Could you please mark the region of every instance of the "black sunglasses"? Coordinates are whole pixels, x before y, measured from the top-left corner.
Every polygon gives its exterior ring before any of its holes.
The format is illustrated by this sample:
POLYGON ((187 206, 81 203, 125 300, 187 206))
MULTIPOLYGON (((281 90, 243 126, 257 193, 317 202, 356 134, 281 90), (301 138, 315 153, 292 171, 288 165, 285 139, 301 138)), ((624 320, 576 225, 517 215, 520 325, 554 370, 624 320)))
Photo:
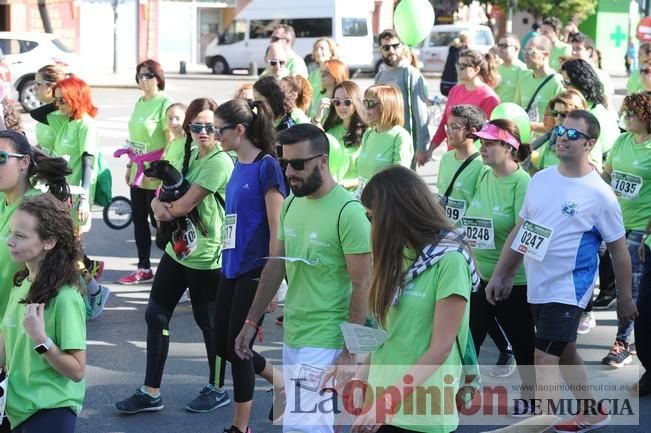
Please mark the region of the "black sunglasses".
POLYGON ((553 117, 557 117, 559 116, 564 119, 565 118, 567 117, 568 112, 552 110, 551 114, 552 114, 553 117))
POLYGON ((402 44, 398 43, 394 43, 396 44, 389 44, 381 45, 381 49, 386 52, 390 51, 390 49, 397 50, 400 46, 402 44))
POLYGON ((10 157, 14 157, 20 159, 24 158, 27 155, 15 153, 12 152, 0 151, 0 165, 5 165, 8 161, 10 157))
POLYGON ((138 78, 141 79, 149 80, 155 78, 155 74, 151 72, 146 72, 138 75, 138 78))
POLYGON ((226 130, 235 128, 237 126, 235 125, 226 125, 220 128, 215 127, 214 130, 214 131, 216 138, 221 138, 222 134, 222 132, 226 130))
POLYGON ((280 66, 284 66, 286 63, 286 61, 282 60, 269 60, 269 64, 272 66, 275 66, 279 64, 280 66))
POLYGON ((310 161, 326 154, 320 153, 307 158, 301 159, 289 159, 279 158, 279 162, 284 172, 290 165, 294 170, 301 171, 305 169, 305 164, 310 161))
POLYGON ((508 49, 510 47, 516 47, 516 45, 512 44, 500 43, 496 45, 498 46, 497 47, 501 49, 508 49))
POLYGON ((192 133, 198 134, 204 131, 208 134, 211 134, 215 132, 215 128, 213 124, 211 123, 202 124, 200 123, 191 123, 190 125, 189 123, 189 128, 192 133))
POLYGON ((271 36, 271 42, 277 42, 281 40, 288 40, 288 38, 287 37, 271 36))
POLYGON ((554 130, 555 133, 558 139, 567 133, 568 140, 573 141, 579 140, 581 137, 589 141, 592 137, 584 133, 573 128, 568 128, 562 125, 557 125, 554 130))
POLYGON ((343 99, 333 98, 331 102, 336 107, 343 105, 347 107, 351 106, 353 102, 352 99, 343 99))
POLYGON ((365 99, 363 101, 364 106, 368 109, 372 109, 379 105, 381 103, 378 101, 376 101, 365 99))

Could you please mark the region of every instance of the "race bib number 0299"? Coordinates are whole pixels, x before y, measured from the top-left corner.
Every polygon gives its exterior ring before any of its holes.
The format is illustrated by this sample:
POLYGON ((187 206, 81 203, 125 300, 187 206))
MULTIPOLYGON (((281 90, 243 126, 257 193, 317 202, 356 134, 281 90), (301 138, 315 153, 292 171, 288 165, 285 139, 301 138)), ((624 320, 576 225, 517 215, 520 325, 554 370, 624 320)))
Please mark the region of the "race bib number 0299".
POLYGON ((633 200, 638 198, 643 185, 643 179, 639 176, 617 171, 613 171, 611 175, 611 186, 617 196, 627 200, 633 200))
POLYGON ((511 246, 512 249, 528 257, 538 261, 542 261, 548 249, 553 233, 553 229, 539 225, 529 220, 525 220, 519 230, 511 246))

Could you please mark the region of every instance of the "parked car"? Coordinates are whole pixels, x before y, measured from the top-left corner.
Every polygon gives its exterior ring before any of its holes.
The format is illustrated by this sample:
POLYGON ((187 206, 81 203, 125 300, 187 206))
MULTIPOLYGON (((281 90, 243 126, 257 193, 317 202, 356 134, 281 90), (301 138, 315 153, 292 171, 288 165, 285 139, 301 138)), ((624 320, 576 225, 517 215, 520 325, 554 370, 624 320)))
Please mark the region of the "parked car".
POLYGON ((222 35, 208 44, 205 51, 205 64, 216 74, 226 74, 236 69, 248 69, 250 62, 256 62, 258 66, 264 67, 264 57, 274 26, 283 23, 292 25, 296 33, 296 39, 293 49, 309 63, 314 42, 321 37, 330 37, 338 44, 340 57, 352 70, 372 67, 372 51, 371 16, 367 2, 344 0, 276 0, 272 2, 268 0, 252 0, 238 13, 222 35))
POLYGON ((79 61, 78 56, 72 52, 59 40, 55 34, 45 33, 11 32, 0 32, 0 52, 3 60, 8 66, 11 73, 12 83, 18 94, 18 100, 27 112, 41 105, 36 97, 36 93, 34 77, 36 72, 42 67, 49 64, 61 64, 71 71, 78 71, 79 61))
POLYGON ((489 26, 458 23, 459 24, 434 25, 429 35, 423 43, 419 50, 420 61, 424 64, 422 70, 426 72, 442 72, 444 67, 447 56, 450 43, 462 32, 468 32, 471 37, 471 48, 479 50, 484 53, 488 52, 490 48, 494 46, 495 42, 493 34, 489 26))

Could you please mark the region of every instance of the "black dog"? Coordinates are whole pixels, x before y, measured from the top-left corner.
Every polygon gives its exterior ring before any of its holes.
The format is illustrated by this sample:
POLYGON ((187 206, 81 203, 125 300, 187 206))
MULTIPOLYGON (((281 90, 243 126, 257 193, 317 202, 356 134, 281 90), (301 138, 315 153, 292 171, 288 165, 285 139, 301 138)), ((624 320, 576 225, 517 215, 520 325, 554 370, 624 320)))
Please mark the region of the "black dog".
MULTIPOLYGON (((143 171, 146 176, 162 180, 158 198, 160 202, 172 202, 177 200, 183 196, 190 188, 191 184, 167 160, 159 160, 150 163, 148 168, 143 171)), ((186 230, 186 217, 190 219, 195 226, 200 230, 202 234, 206 235, 207 231, 200 218, 197 208, 196 207, 185 217, 176 218, 174 222, 162 221, 158 223, 156 235, 156 244, 159 248, 164 250, 166 246, 171 240, 175 231, 182 233, 186 230)))

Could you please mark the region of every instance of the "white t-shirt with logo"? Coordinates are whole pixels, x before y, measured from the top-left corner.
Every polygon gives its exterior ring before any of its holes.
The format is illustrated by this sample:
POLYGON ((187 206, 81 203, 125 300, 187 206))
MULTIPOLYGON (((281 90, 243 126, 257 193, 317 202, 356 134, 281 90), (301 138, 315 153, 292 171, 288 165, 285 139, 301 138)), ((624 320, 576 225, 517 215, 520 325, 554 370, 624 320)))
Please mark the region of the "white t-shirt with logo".
MULTIPOLYGON (((608 243, 619 239, 625 235, 622 214, 615 195, 610 187, 604 182, 595 170, 580 178, 565 177, 558 172, 557 166, 553 166, 537 173, 531 180, 520 215, 523 220, 552 231, 547 249, 541 261, 525 255, 524 262, 528 284, 528 302, 535 304, 556 302, 585 308, 590 298, 598 272, 599 262, 598 251, 602 240, 608 243)), ((539 232, 548 233, 545 229, 540 229, 539 232)), ((514 244, 519 241, 517 235, 514 244)))

